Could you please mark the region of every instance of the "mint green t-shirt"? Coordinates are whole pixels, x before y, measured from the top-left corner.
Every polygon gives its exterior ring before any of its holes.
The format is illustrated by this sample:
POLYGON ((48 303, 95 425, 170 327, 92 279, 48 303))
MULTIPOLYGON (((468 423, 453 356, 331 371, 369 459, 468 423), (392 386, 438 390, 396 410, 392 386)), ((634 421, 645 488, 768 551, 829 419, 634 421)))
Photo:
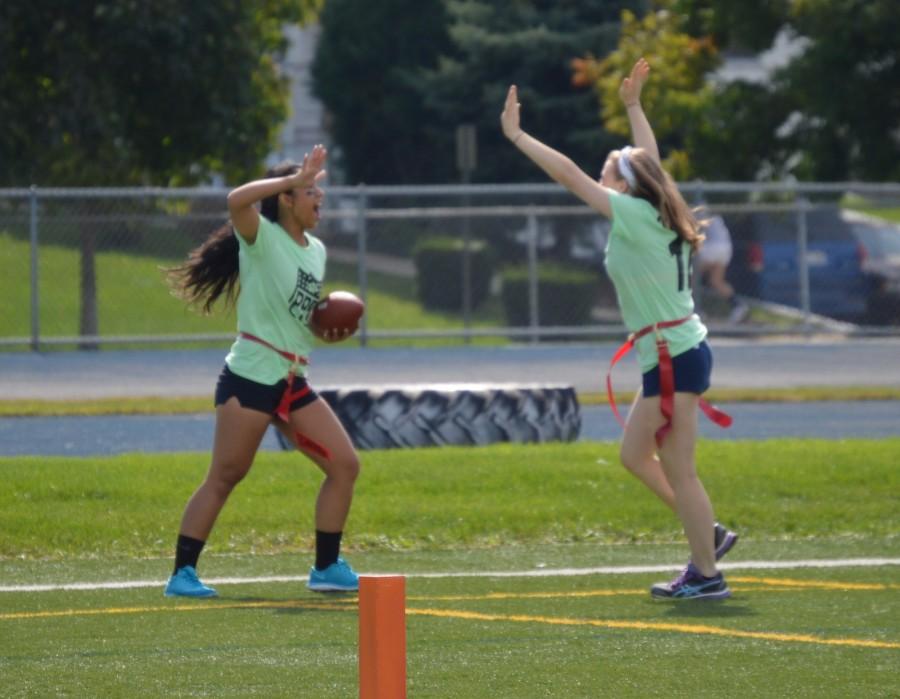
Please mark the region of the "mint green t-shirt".
MULTIPOLYGON (((305 247, 298 244, 280 225, 260 216, 258 234, 253 244, 249 245, 237 232, 233 233, 239 241, 239 271, 240 289, 237 305, 238 332, 246 332, 262 339, 281 350, 308 357, 315 339, 308 325, 309 318, 319 299, 325 273, 326 249, 321 241, 307 233, 305 247)), ((286 377, 291 363, 270 348, 238 336, 225 360, 231 372, 256 382, 271 385, 286 377)), ((301 366, 299 373, 305 373, 305 368, 301 366)))
MULTIPOLYGON (((691 291, 690 264, 691 247, 673 231, 663 226, 656 209, 646 200, 609 191, 612 214, 612 226, 605 251, 606 270, 615 287, 624 323, 631 333, 655 323, 692 316, 690 320, 680 325, 662 331, 673 357, 697 346, 707 336, 707 329, 694 312, 694 304, 691 291)), ((646 372, 658 365, 658 359, 654 333, 648 333, 636 343, 641 372, 646 372)))

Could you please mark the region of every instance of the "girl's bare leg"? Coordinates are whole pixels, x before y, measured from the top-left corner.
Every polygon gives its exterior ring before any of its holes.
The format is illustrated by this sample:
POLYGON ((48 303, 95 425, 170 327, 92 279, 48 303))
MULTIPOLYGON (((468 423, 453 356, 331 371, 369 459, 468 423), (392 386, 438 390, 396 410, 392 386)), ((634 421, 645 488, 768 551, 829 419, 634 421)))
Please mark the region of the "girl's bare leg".
POLYGON ((202 541, 206 541, 221 510, 235 486, 242 480, 251 467, 254 457, 271 419, 268 414, 251 409, 242 408, 236 398, 232 397, 225 404, 217 406, 215 433, 211 464, 205 479, 187 503, 181 522, 180 534, 202 541))

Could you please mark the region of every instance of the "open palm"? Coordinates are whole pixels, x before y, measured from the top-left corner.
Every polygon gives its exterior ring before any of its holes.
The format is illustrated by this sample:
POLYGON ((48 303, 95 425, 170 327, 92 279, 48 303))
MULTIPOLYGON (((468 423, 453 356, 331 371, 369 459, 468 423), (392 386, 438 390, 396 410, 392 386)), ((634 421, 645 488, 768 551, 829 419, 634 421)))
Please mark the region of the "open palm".
POLYGON ((514 138, 521 132, 520 121, 520 105, 518 101, 517 88, 515 85, 511 85, 508 91, 503 111, 501 115, 501 124, 504 135, 510 139, 514 138))
POLYGON ((629 76, 623 79, 619 92, 620 97, 626 105, 630 105, 639 102, 643 85, 648 78, 650 70, 649 64, 642 56, 634 65, 629 76))

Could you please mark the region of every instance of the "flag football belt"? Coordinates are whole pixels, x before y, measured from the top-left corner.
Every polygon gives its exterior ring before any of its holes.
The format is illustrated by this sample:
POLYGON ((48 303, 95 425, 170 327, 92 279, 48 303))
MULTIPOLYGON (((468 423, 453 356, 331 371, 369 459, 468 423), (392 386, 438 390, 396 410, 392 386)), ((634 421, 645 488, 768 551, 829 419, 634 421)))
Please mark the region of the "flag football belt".
MULTIPOLYGON (((606 379, 608 399, 612 410, 619 424, 624 428, 625 424, 618 410, 613 392, 611 375, 613 368, 634 346, 638 340, 651 332, 655 332, 659 364, 660 386, 660 411, 666 421, 655 433, 656 443, 659 448, 672 427, 672 418, 674 407, 674 370, 667 343, 660 330, 678 326, 690 320, 693 316, 688 316, 677 320, 663 321, 647 326, 629 335, 627 340, 617 350, 610 363, 606 379)), ((732 424, 732 417, 710 404, 701 397, 698 405, 711 421, 723 428, 728 427, 732 424)))
MULTIPOLYGON (((293 390, 293 381, 301 365, 307 366, 309 363, 308 358, 279 349, 261 338, 243 331, 238 334, 243 338, 259 344, 275 352, 292 363, 286 377, 287 384, 275 412, 278 417, 290 426, 289 416, 291 403, 296 400, 310 393, 311 389, 308 384, 296 391, 293 390)), ((298 447, 304 448, 322 456, 327 460, 331 459, 330 452, 324 446, 295 430, 294 432, 298 447)))

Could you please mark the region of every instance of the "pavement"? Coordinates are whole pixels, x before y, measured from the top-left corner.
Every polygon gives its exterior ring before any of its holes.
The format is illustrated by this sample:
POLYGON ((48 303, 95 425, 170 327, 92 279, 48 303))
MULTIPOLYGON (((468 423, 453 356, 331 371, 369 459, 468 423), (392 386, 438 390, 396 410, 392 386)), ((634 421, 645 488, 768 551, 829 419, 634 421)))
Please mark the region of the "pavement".
MULTIPOLYGON (((310 378, 317 388, 438 385, 467 383, 573 385, 579 393, 604 391, 606 370, 617 345, 610 343, 586 343, 575 345, 534 345, 486 347, 360 349, 352 347, 324 347, 314 352, 310 378)), ((118 350, 4 354, 0 363, 0 399, 73 399, 154 396, 208 396, 211 407, 214 385, 228 348, 196 350, 118 350)), ((812 386, 900 386, 900 339, 860 339, 849 341, 764 342, 726 340, 714 341, 713 386, 730 388, 812 386)), ((50 454, 71 455, 107 454, 128 451, 201 451, 210 449, 214 420, 212 412, 195 415, 0 418, 0 455, 50 454)), ((900 400, 851 403, 833 401, 818 404, 750 403, 720 406, 735 417, 735 427, 723 431, 701 419, 701 435, 713 439, 760 439, 789 436, 834 438, 862 437, 877 438, 900 434, 900 400)), ((582 406, 582 439, 606 440, 619 438, 620 430, 605 406, 582 406)), ((615 388, 628 392, 637 385, 638 367, 632 354, 615 369, 615 388)), ((272 432, 261 447, 270 450, 281 449, 272 432)))
MULTIPOLYGON (((573 385, 578 393, 605 391, 606 370, 617 345, 612 343, 520 345, 499 347, 389 348, 323 347, 314 350, 310 371, 310 382, 317 388, 365 387, 470 383, 573 385)), ((66 351, 6 353, 0 354, 0 399, 11 400, 159 396, 211 396, 227 350, 225 346, 218 349, 66 351)), ((900 338, 839 339, 827 338, 798 341, 774 341, 727 339, 710 340, 714 353, 713 386, 721 388, 785 388, 807 386, 900 386, 900 338)), ((615 370, 614 383, 617 390, 631 391, 637 383, 638 368, 633 351, 615 370)))
MULTIPOLYGON (((119 415, 0 418, 0 456, 43 455, 82 456, 137 452, 210 451, 213 442, 215 417, 212 411, 193 415, 119 415)), ((784 437, 797 438, 843 439, 858 438, 877 439, 897 436, 900 425, 900 401, 872 401, 854 402, 830 401, 819 403, 726 403, 719 406, 734 418, 734 425, 724 430, 701 418, 698 427, 701 438, 713 440, 758 440, 784 437)), ((579 440, 616 441, 621 437, 621 431, 607 405, 582 405, 579 440)), ((282 449, 273 429, 269 429, 260 446, 264 451, 278 451, 282 449)))

